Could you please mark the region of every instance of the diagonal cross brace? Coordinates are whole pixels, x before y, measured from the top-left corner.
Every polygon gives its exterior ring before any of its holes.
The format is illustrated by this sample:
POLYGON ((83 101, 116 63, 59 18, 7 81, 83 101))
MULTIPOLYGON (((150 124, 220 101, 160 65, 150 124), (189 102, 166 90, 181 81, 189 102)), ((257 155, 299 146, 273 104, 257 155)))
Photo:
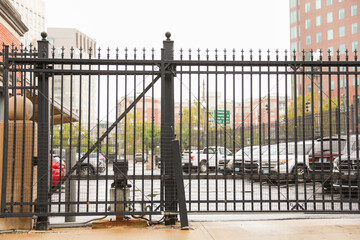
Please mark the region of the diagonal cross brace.
POLYGON ((50 194, 52 194, 58 190, 61 186, 71 175, 81 164, 90 154, 92 151, 96 149, 99 145, 108 135, 116 126, 126 115, 140 100, 154 85, 156 82, 161 76, 161 74, 158 74, 153 80, 144 90, 135 100, 134 102, 129 105, 129 106, 116 120, 102 135, 93 145, 77 162, 64 177, 60 180, 58 184, 52 187, 50 194))

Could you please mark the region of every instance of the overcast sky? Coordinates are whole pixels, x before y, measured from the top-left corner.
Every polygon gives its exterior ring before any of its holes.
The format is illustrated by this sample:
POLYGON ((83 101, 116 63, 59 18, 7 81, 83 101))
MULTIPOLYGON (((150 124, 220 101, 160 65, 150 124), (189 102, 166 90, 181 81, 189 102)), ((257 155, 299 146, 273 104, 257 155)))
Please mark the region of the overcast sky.
MULTIPOLYGON (((171 39, 175 42, 175 55, 181 47, 186 51, 190 48, 194 50, 201 49, 203 55, 208 47, 210 54, 213 59, 215 47, 220 50, 219 55, 223 55, 222 51, 226 48, 228 50, 236 49, 238 57, 242 48, 246 51, 252 48, 258 55, 258 49, 267 50, 279 49, 282 54, 285 49, 289 49, 289 0, 224 0, 220 1, 208 0, 184 0, 180 1, 162 0, 133 0, 129 1, 115 0, 92 1, 86 0, 44 0, 46 4, 46 27, 62 27, 75 28, 92 38, 96 39, 97 43, 103 50, 109 47, 114 50, 117 46, 121 51, 126 47, 133 51, 135 47, 140 50, 145 47, 148 51, 153 48, 158 54, 165 39, 165 32, 170 31, 172 35, 171 39)), ((192 95, 196 95, 198 86, 193 82, 192 87, 192 95)), ((179 101, 179 93, 175 91, 175 101, 179 101)), ((188 88, 189 82, 184 81, 184 89, 188 88)), ((223 96, 220 80, 219 94, 223 96)), ((232 85, 230 83, 227 87, 230 94, 232 85)), ((194 59, 198 52, 193 51, 194 59)), ((158 85, 155 91, 159 93, 158 85)), ((187 98, 187 92, 182 100, 187 98)), ((113 97, 113 92, 108 94, 113 97)), ((114 103, 110 109, 114 109, 114 103)), ((254 80, 256 86, 258 81, 254 80)), ((229 52, 229 57, 233 53, 229 52)), ((263 94, 267 93, 264 89, 263 94)))
POLYGON ((183 0, 179 1, 163 0, 133 0, 129 1, 115 0, 92 1, 86 0, 63 0, 59 1, 49 0, 44 0, 46 4, 46 27, 67 27, 76 28, 90 37, 95 38, 102 49, 109 47, 130 48, 160 49, 166 31, 170 31, 175 42, 175 50, 181 48, 204 49, 242 49, 276 49, 283 50, 289 48, 289 11, 288 0, 224 0, 220 1, 208 0, 183 0))

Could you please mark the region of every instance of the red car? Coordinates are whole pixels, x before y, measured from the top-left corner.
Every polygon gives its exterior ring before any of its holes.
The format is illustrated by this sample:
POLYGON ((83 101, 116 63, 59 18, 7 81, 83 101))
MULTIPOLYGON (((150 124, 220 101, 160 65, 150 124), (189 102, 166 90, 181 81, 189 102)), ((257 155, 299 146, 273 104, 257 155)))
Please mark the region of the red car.
MULTIPOLYGON (((60 181, 60 158, 58 157, 54 157, 53 155, 52 160, 52 186, 53 186, 57 185, 60 181)), ((65 163, 62 163, 61 166, 61 177, 62 179, 65 175, 65 163)))

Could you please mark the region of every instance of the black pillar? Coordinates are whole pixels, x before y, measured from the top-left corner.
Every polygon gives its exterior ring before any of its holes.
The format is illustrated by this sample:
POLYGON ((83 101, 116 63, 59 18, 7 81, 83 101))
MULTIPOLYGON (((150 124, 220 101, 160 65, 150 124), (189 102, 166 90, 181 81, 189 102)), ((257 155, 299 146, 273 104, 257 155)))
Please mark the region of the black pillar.
POLYGON ((162 187, 164 187, 165 203, 165 225, 174 225, 177 219, 177 215, 172 213, 177 212, 177 197, 173 158, 172 149, 172 140, 174 140, 174 76, 171 70, 174 67, 166 62, 173 59, 173 48, 174 42, 170 40, 171 35, 168 31, 166 34, 167 40, 163 41, 162 56, 162 64, 161 69, 162 73, 161 80, 161 164, 162 162, 161 173, 163 177, 162 187))
MULTIPOLYGON (((47 217, 48 212, 49 190, 49 143, 49 134, 50 136, 49 127, 49 83, 47 74, 43 73, 38 73, 38 113, 37 117, 38 129, 38 145, 37 176, 37 205, 36 212, 38 215, 36 229, 40 230, 44 230, 48 229, 49 222, 47 217)), ((44 31, 41 35, 43 40, 38 41, 38 59, 44 59, 48 58, 49 52, 49 43, 46 39, 47 35, 44 31)), ((40 69, 47 69, 47 64, 41 64, 37 67, 40 69)))

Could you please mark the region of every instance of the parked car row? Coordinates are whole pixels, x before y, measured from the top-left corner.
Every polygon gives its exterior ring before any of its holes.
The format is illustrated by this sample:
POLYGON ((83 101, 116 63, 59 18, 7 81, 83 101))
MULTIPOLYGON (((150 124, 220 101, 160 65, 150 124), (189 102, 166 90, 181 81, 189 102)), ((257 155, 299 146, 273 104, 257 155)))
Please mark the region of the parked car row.
POLYGON ((274 174, 285 175, 289 174, 296 175, 300 178, 308 174, 324 174, 325 178, 322 182, 325 189, 329 189, 353 191, 360 188, 360 138, 354 135, 348 136, 336 136, 320 138, 316 140, 283 143, 260 146, 248 146, 240 150, 233 155, 230 150, 220 147, 209 147, 202 150, 197 150, 185 151, 182 156, 182 164, 184 173, 193 170, 202 173, 217 169, 217 171, 226 174, 274 174), (351 176, 351 180, 347 179, 343 176, 351 176))

